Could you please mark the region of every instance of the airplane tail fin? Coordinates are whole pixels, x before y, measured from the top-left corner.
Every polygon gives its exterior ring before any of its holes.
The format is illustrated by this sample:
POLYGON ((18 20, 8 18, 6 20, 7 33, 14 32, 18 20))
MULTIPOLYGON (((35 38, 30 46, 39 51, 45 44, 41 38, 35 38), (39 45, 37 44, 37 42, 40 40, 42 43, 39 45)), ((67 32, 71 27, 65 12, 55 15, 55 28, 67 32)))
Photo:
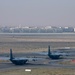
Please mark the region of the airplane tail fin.
POLYGON ((12 49, 10 49, 10 60, 12 61, 13 58, 12 49))
POLYGON ((51 55, 50 46, 48 46, 48 56, 50 56, 51 55))

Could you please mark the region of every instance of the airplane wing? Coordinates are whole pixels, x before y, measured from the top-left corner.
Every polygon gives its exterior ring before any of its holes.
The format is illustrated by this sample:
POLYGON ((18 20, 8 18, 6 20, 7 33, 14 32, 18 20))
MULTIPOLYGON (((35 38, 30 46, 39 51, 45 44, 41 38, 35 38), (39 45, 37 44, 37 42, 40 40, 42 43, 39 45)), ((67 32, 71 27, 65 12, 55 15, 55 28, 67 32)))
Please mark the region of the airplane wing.
POLYGON ((11 58, 7 57, 0 57, 0 60, 9 60, 11 58))
POLYGON ((38 52, 34 54, 46 55, 47 57, 48 53, 49 52, 38 52))
POLYGON ((33 57, 35 58, 30 58, 24 57, 26 58, 21 57, 19 58, 15 58, 15 60, 23 60, 34 61, 43 60, 43 58, 39 58, 33 57))
POLYGON ((69 54, 65 53, 57 53, 59 52, 53 54, 58 55, 66 56, 69 54))
POLYGON ((43 60, 43 58, 25 58, 29 61, 34 61, 43 60))
MULTIPOLYGON (((64 53, 52 51, 52 53, 50 54, 54 55, 58 55, 67 56, 69 54, 65 53, 64 53)), ((45 55, 48 55, 48 52, 38 52, 36 53, 35 54, 45 55)))
MULTIPOLYGON (((43 58, 35 58, 37 57, 32 58, 22 57, 18 58, 14 58, 14 60, 23 60, 34 61, 43 60, 43 58)), ((0 60, 10 60, 10 57, 0 57, 0 60)))

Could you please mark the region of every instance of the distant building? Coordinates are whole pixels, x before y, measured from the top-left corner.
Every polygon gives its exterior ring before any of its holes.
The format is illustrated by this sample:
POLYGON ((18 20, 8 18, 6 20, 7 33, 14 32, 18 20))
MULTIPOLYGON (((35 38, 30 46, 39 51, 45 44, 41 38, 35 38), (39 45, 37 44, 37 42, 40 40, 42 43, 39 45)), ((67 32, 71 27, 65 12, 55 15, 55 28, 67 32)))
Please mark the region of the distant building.
POLYGON ((0 27, 0 33, 58 33, 71 32, 75 32, 75 28, 71 27, 54 27, 50 26, 42 27, 30 27, 26 26, 24 27, 18 26, 20 27, 0 27))
POLYGON ((63 32, 74 32, 74 28, 72 27, 66 27, 62 28, 63 30, 63 32))

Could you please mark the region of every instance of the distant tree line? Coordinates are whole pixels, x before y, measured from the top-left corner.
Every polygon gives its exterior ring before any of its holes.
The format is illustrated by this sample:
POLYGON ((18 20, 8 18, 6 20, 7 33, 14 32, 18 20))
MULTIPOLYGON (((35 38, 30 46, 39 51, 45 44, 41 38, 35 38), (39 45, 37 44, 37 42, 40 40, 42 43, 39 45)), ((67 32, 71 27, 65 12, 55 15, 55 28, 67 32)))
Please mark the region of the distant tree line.
POLYGON ((61 27, 56 27, 46 28, 32 27, 27 27, 29 28, 23 27, 13 27, 15 28, 9 27, 1 27, 0 29, 0 33, 57 33, 70 32, 74 32, 74 28, 72 27, 62 27, 60 28, 61 27))

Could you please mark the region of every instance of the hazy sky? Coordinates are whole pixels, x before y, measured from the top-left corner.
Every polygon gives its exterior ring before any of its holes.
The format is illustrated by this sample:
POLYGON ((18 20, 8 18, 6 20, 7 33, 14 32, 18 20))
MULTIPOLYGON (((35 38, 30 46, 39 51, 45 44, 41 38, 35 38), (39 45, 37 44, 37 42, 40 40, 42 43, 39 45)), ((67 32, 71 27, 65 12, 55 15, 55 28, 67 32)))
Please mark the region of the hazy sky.
POLYGON ((47 25, 56 26, 74 26, 75 28, 75 0, 0 0, 0 27, 1 25, 6 26, 16 26, 20 25, 25 26, 49 26, 47 25))

